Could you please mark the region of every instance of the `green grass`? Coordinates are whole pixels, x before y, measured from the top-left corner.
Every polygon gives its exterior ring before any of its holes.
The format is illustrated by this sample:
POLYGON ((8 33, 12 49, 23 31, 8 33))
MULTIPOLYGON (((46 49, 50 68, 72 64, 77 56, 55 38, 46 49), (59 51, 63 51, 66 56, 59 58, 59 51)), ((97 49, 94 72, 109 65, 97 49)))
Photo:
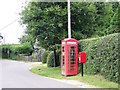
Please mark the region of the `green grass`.
POLYGON ((118 84, 113 82, 111 82, 105 79, 100 75, 84 75, 84 77, 81 77, 81 74, 79 74, 75 76, 71 76, 65 77, 61 75, 61 72, 60 67, 50 68, 51 67, 48 68, 46 64, 44 64, 37 66, 33 67, 30 71, 34 73, 39 75, 53 78, 60 79, 72 80, 76 80, 87 83, 91 85, 93 85, 99 88, 118 88, 118 84))

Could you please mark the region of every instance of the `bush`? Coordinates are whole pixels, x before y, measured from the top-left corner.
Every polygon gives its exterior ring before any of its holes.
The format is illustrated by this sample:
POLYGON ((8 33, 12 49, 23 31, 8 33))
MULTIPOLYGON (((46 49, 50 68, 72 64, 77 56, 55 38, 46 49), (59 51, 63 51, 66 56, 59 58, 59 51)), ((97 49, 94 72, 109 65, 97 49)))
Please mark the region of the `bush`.
POLYGON ((47 51, 45 51, 42 55, 41 59, 43 64, 47 62, 47 57, 49 52, 47 51))
MULTIPOLYGON (((9 59, 17 59, 17 55, 15 51, 15 49, 13 49, 12 45, 13 47, 13 44, 5 44, 0 46, 2 55, 2 58, 9 59)), ((14 45, 14 46, 15 46, 16 45, 14 45)))
MULTIPOLYGON (((54 53, 55 52, 51 51, 48 56, 47 59, 47 66, 50 67, 54 67, 54 53)), ((59 50, 57 51, 56 52, 56 66, 60 66, 60 54, 61 54, 59 50)))
POLYGON ((47 66, 50 67, 54 67, 54 52, 52 51, 48 54, 47 61, 47 66))
POLYGON ((82 51, 86 51, 87 55, 87 61, 85 65, 85 73, 90 74, 99 74, 103 75, 106 79, 116 82, 118 81, 118 59, 119 61, 118 52, 118 35, 120 34, 116 33, 114 34, 113 34, 103 37, 94 39, 84 40, 80 40, 79 43, 79 50, 82 51))
POLYGON ((25 44, 20 44, 19 47, 16 48, 16 53, 19 54, 24 54, 30 56, 28 55, 32 55, 33 50, 31 45, 28 43, 23 43, 25 44))
POLYGON ((32 46, 30 44, 26 43, 24 44, 8 44, 0 45, 0 48, 2 52, 2 58, 13 59, 17 59, 17 55, 21 54, 30 55, 31 55, 31 54, 33 51, 32 46))

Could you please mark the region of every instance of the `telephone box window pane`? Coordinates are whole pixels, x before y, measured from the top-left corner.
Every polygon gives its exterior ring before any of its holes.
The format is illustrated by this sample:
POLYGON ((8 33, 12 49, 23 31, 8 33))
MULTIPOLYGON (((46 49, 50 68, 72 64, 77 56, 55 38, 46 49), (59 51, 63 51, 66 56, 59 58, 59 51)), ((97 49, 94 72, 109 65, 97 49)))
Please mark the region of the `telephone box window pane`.
POLYGON ((65 61, 64 59, 64 55, 63 57, 63 66, 65 61))
POLYGON ((62 52, 64 52, 64 45, 62 48, 62 52))

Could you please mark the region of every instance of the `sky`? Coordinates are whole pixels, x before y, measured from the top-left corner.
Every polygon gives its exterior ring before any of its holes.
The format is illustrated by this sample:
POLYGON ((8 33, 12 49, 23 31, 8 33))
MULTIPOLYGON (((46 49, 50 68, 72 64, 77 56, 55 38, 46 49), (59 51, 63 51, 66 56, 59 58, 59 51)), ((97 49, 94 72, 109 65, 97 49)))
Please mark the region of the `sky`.
POLYGON ((19 44, 19 39, 17 38, 20 38, 24 33, 25 27, 21 26, 19 22, 18 22, 20 17, 19 14, 20 11, 21 13, 22 8, 21 8, 24 4, 26 0, 1 0, 0 3, 0 32, 1 34, 4 38, 3 43, 8 44, 19 44))

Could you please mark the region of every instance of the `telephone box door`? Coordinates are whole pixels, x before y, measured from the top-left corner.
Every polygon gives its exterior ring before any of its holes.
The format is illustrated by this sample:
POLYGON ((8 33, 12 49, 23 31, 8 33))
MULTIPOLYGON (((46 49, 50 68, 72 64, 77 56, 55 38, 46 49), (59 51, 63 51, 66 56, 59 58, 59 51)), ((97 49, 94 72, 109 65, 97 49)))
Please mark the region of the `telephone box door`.
POLYGON ((72 73, 76 71, 76 62, 77 64, 76 59, 76 46, 68 46, 68 72, 72 74, 72 73))

